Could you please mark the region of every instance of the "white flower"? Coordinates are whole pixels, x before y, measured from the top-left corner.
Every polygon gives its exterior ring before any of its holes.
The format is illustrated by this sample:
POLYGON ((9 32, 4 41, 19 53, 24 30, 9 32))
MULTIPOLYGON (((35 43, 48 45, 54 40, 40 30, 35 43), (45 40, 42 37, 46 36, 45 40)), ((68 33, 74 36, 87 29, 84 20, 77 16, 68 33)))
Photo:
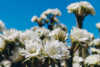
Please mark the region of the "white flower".
POLYGON ((88 32, 86 31, 88 30, 81 29, 74 27, 71 31, 71 35, 70 35, 72 42, 82 42, 86 43, 92 41, 93 37, 94 37, 93 34, 92 34, 88 32))
POLYGON ((47 29, 43 27, 37 27, 36 30, 34 30, 39 36, 43 36, 41 35, 47 36, 48 35, 50 31, 47 29))
POLYGON ((83 62, 84 59, 83 58, 78 56, 74 56, 73 59, 74 64, 75 63, 78 63, 83 62))
POLYGON ((31 20, 31 22, 35 22, 39 19, 38 18, 37 16, 33 16, 31 20))
POLYGON ((52 37, 57 40, 65 41, 67 38, 67 33, 59 28, 57 28, 55 29, 49 33, 49 36, 52 37))
POLYGON ((79 2, 74 3, 70 4, 67 8, 69 13, 73 13, 75 11, 80 7, 79 2))
POLYGON ((5 25, 3 21, 1 19, 0 21, 0 31, 1 33, 4 29, 5 31, 5 25))
POLYGON ((5 66, 3 67, 11 67, 11 63, 12 65, 11 61, 7 60, 3 60, 1 63, 3 65, 5 66))
POLYGON ((93 48, 89 49, 93 52, 95 52, 99 54, 100 54, 100 49, 93 48))
POLYGON ((58 28, 62 28, 60 29, 66 32, 67 32, 67 27, 63 24, 58 24, 54 26, 54 29, 58 28))
POLYGON ((27 58, 38 57, 41 53, 42 47, 43 49, 41 41, 31 40, 26 40, 25 43, 25 49, 21 50, 20 52, 23 57, 24 55, 26 59, 27 58))
POLYGON ((5 42, 1 37, 0 39, 0 52, 5 49, 6 46, 5 42))
POLYGON ((85 64, 90 64, 88 65, 95 64, 100 65, 100 55, 98 54, 94 55, 96 54, 88 56, 85 60, 85 64))
POLYGON ((44 48, 46 55, 47 53, 48 57, 52 58, 53 59, 65 59, 69 58, 69 51, 65 44, 62 42, 57 41, 59 40, 49 40, 49 42, 48 40, 44 46, 45 50, 44 48))
POLYGON ((53 18, 54 22, 59 22, 59 20, 55 17, 53 18))
POLYGON ((73 63, 73 67, 81 67, 83 66, 79 63, 73 63))
POLYGON ((57 9, 48 9, 41 14, 41 16, 46 16, 50 14, 53 14, 55 16, 60 16, 61 14, 60 10, 56 8, 57 9))
POLYGON ((100 46, 100 39, 98 38, 99 39, 95 39, 88 45, 91 46, 100 46))
POLYGON ((84 13, 89 14, 90 14, 94 15, 95 13, 93 6, 88 2, 86 1, 82 1, 74 3, 73 3, 68 6, 67 8, 69 13, 77 13, 79 15, 86 14, 84 13))
POLYGON ((96 23, 96 27, 100 30, 100 23, 96 23))
POLYGON ((22 32, 15 29, 10 29, 8 30, 3 31, 3 35, 5 39, 9 41, 13 41, 17 38, 18 39, 21 33, 22 32))
POLYGON ((41 18, 46 19, 47 19, 47 17, 44 13, 43 15, 42 13, 41 18))
POLYGON ((26 40, 39 40, 39 37, 37 33, 31 30, 27 30, 21 34, 19 39, 20 39, 21 42, 24 42, 26 40))

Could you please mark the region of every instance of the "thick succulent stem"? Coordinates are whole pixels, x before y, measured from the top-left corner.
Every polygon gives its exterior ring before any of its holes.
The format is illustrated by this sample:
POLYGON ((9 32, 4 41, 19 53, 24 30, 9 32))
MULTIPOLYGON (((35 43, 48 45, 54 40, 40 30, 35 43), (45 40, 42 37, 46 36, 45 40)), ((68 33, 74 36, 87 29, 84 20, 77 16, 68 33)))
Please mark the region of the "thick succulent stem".
POLYGON ((62 67, 68 67, 66 60, 63 60, 61 66, 62 67))
POLYGON ((80 16, 76 14, 75 17, 76 15, 77 27, 81 29, 83 26, 83 21, 85 17, 86 16, 80 16))
POLYGON ((90 67, 94 67, 94 65, 90 65, 90 67))
MULTIPOLYGON (((81 46, 80 49, 80 53, 79 51, 80 56, 84 59, 88 56, 88 46, 83 46, 85 47, 81 46)), ((84 63, 83 61, 82 65, 83 67, 87 67, 84 63)), ((82 45, 84 45, 83 43, 82 45)))

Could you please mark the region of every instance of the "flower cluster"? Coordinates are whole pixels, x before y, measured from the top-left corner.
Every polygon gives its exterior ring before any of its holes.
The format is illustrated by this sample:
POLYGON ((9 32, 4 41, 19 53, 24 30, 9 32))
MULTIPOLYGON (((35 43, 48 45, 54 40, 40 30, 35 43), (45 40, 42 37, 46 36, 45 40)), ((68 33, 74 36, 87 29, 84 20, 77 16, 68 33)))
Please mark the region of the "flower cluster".
MULTIPOLYGON (((82 29, 82 25, 85 15, 86 17, 89 13, 90 14, 94 15, 95 12, 93 6, 89 3, 85 1, 81 1, 79 2, 73 3, 67 7, 69 13, 75 13, 77 21, 78 26, 77 27, 73 27, 69 34, 68 33, 67 27, 63 24, 61 24, 57 17, 62 15, 59 9, 58 8, 52 9, 48 9, 41 14, 40 17, 34 16, 33 16, 31 20, 33 22, 35 22, 39 25, 23 31, 11 28, 12 29, 7 29, 4 23, 0 19, 0 67, 100 67, 100 38, 94 38, 94 35, 86 30, 84 29, 82 29), (71 37, 68 37, 69 36, 71 37)), ((97 23, 96 25, 100 33, 100 23, 97 23)))
POLYGON ((92 55, 88 56, 85 60, 85 63, 90 65, 94 64, 92 65, 96 64, 100 65, 100 55, 92 55))
MULTIPOLYGON (((28 65, 27 62, 29 62, 31 60, 37 59, 43 63, 43 62, 45 63, 47 59, 48 58, 53 60, 48 60, 48 63, 53 61, 55 62, 55 60, 58 61, 58 60, 61 61, 65 59, 69 59, 70 57, 70 52, 66 41, 68 37, 67 36, 67 30, 66 26, 65 26, 62 24, 61 23, 57 24, 53 24, 52 31, 51 29, 47 27, 47 28, 44 26, 37 26, 33 27, 30 29, 24 30, 26 31, 21 31, 14 29, 4 29, 4 25, 5 26, 2 22, 1 24, 3 25, 0 26, 3 31, 2 32, 0 35, 0 60, 1 58, 0 63, 1 61, 0 65, 6 67, 12 67, 10 66, 14 64, 13 63, 21 62, 21 61, 28 65), (3 61, 5 60, 5 57, 7 61, 3 61)), ((45 20, 46 18, 43 18, 43 15, 45 15, 48 19, 47 20, 51 21, 53 17, 54 18, 57 18, 55 17, 60 15, 60 11, 57 9, 49 9, 42 13, 42 14, 40 18, 37 18, 35 15, 32 19, 32 21, 35 21, 43 23, 42 22, 42 20, 40 21, 41 18, 45 20), (52 15, 53 16, 49 18, 48 17, 51 13, 52 15)), ((49 25, 48 26, 53 23, 51 22, 47 24, 49 25)), ((44 21, 43 22, 47 23, 48 22, 44 21)))

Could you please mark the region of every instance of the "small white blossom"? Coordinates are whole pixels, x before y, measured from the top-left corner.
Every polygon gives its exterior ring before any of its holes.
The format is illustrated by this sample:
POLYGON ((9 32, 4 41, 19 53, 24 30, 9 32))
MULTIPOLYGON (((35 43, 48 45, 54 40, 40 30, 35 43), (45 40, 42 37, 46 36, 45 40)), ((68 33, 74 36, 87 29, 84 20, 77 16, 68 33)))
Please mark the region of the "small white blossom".
POLYGON ((85 42, 86 43, 92 41, 93 37, 94 37, 93 34, 92 34, 88 32, 87 31, 87 30, 76 28, 74 27, 71 31, 70 37, 71 37, 72 42, 85 42))
POLYGON ((73 58, 73 62, 78 63, 83 62, 85 60, 83 58, 78 56, 74 56, 73 58))
POLYGON ((5 66, 3 67, 11 67, 11 63, 12 65, 11 61, 7 60, 3 60, 1 63, 3 65, 5 66))
POLYGON ((100 23, 97 23, 96 26, 100 31, 100 23))
POLYGON ((41 18, 46 19, 47 19, 47 17, 44 13, 43 15, 42 13, 41 18))
POLYGON ((59 28, 57 28, 55 29, 49 33, 49 36, 52 37, 57 40, 61 40, 65 41, 67 38, 67 33, 59 28))
POLYGON ((47 40, 45 47, 44 45, 45 49, 44 48, 45 52, 45 54, 46 52, 48 56, 53 59, 65 59, 69 58, 69 51, 65 44, 62 42, 57 41, 59 40, 49 40, 48 42, 47 40))
POLYGON ((88 65, 95 64, 100 65, 100 55, 98 54, 94 55, 96 54, 88 56, 85 60, 85 64, 90 64, 88 65))
POLYGON ((73 63, 73 67, 81 67, 83 66, 79 63, 73 63))
POLYGON ((69 13, 73 13, 75 11, 80 7, 79 2, 74 3, 70 4, 67 8, 69 13))
POLYGON ((31 20, 31 22, 35 22, 39 19, 38 18, 37 16, 33 16, 31 20))
POLYGON ((41 35, 47 36, 48 35, 50 31, 47 29, 43 27, 37 27, 36 30, 34 30, 39 36, 43 36, 41 35))
POLYGON ((20 37, 20 41, 23 42, 26 40, 39 40, 39 37, 37 33, 31 30, 27 30, 21 34, 20 37))
POLYGON ((54 26, 54 29, 59 28, 64 31, 67 32, 67 27, 63 24, 58 24, 54 26))
POLYGON ((5 31, 5 25, 3 21, 1 19, 0 21, 0 31, 1 33, 4 29, 5 31))
POLYGON ((55 16, 60 16, 61 14, 60 10, 56 8, 57 9, 48 9, 41 14, 41 16, 46 16, 50 14, 53 14, 55 16))
POLYGON ((18 39, 21 33, 22 32, 15 29, 10 29, 8 30, 3 31, 3 35, 5 39, 9 41, 13 41, 17 38, 18 39))
POLYGON ((41 49, 43 48, 42 45, 41 41, 30 40, 26 40, 25 43, 25 49, 21 50, 20 52, 23 57, 24 55, 26 59, 27 58, 38 57, 41 53, 41 49))
POLYGON ((99 54, 100 54, 100 49, 93 48, 89 49, 93 52, 95 52, 99 54))
POLYGON ((100 46, 100 39, 98 38, 99 39, 95 39, 88 45, 91 46, 100 46))

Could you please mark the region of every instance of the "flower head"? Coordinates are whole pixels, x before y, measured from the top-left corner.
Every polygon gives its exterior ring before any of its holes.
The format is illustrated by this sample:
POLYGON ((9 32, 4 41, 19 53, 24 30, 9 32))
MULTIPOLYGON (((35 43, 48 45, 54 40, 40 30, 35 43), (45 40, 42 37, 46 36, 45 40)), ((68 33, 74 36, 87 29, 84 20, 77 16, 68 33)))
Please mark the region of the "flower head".
POLYGON ((37 22, 38 18, 37 16, 33 16, 31 20, 31 22, 37 22))
POLYGON ((100 39, 95 39, 88 45, 91 46, 100 46, 100 39))
POLYGON ((43 48, 42 45, 41 41, 36 40, 38 41, 34 40, 26 40, 25 43, 25 49, 22 49, 20 52, 20 53, 23 57, 24 55, 27 60, 27 58, 31 58, 38 57, 40 54, 41 56, 41 49, 43 48))
POLYGON ((16 41, 14 40, 19 39, 19 37, 22 32, 15 29, 11 29, 3 31, 3 35, 6 40, 11 41, 16 41))
POLYGON ((64 41, 67 39, 67 33, 59 28, 57 28, 55 29, 49 33, 49 36, 52 37, 57 40, 64 41))
POLYGON ((89 49, 93 52, 91 53, 96 53, 100 54, 100 49, 93 48, 89 49))
POLYGON ((45 50, 44 48, 45 52, 48 56, 49 57, 53 59, 66 59, 70 57, 69 55, 69 51, 65 44, 62 42, 57 41, 59 40, 50 40, 52 41, 47 41, 45 45, 44 44, 45 50))
POLYGON ((1 19, 0 21, 0 31, 1 33, 4 29, 5 31, 5 25, 3 21, 1 19))
POLYGON ((68 31, 66 26, 63 24, 56 24, 54 27, 54 29, 59 28, 64 31, 67 32, 68 31))
POLYGON ((93 6, 88 2, 86 1, 82 1, 74 3, 73 3, 68 6, 67 8, 69 13, 74 13, 79 15, 83 15, 86 14, 84 15, 90 14, 94 15, 95 13, 93 6))
POLYGON ((8 60, 4 60, 0 63, 5 67, 11 67, 12 64, 11 61, 8 60))
POLYGON ((60 16, 61 14, 60 10, 56 8, 57 9, 48 9, 41 14, 41 16, 45 16, 43 17, 50 15, 51 14, 55 16, 60 16))
POLYGON ((96 54, 88 56, 85 60, 85 64, 87 64, 92 65, 90 64, 96 65, 94 64, 99 65, 100 65, 100 55, 99 54, 96 54))
POLYGON ((93 34, 90 33, 83 29, 76 28, 74 27, 71 31, 71 35, 70 35, 72 42, 82 42, 87 43, 92 41, 94 37, 93 34))
POLYGON ((74 56, 73 58, 73 62, 78 63, 83 62, 85 60, 83 58, 78 56, 74 56))
POLYGON ((19 39, 20 39, 21 42, 24 42, 26 40, 39 40, 39 37, 37 33, 31 30, 27 30, 21 34, 19 39))
POLYGON ((50 31, 47 29, 43 27, 36 27, 36 29, 34 30, 38 35, 38 36, 42 37, 40 36, 47 36, 48 35, 50 31))
POLYGON ((100 23, 97 23, 96 25, 97 29, 99 29, 100 31, 100 23))

